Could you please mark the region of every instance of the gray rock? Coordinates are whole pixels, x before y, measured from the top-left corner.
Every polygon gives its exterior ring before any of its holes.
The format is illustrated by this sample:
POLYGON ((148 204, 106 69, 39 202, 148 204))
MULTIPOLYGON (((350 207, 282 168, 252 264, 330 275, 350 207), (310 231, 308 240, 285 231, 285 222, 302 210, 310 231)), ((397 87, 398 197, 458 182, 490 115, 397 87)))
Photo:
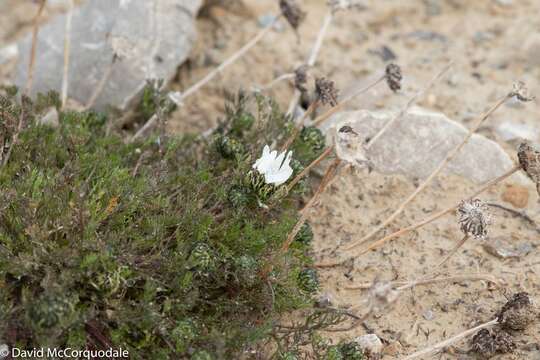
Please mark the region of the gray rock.
POLYGON ((523 44, 523 52, 526 57, 526 61, 529 66, 536 67, 540 66, 540 33, 536 32, 532 32, 525 40, 523 44))
MULTIPOLYGON (((114 55, 118 56, 106 85, 95 103, 96 108, 101 109, 110 104, 124 110, 145 85, 147 79, 158 78, 169 80, 175 75, 177 66, 183 62, 187 57, 195 38, 194 18, 203 0, 159 0, 145 1, 123 0, 92 0, 84 3, 73 11, 69 79, 69 96, 82 104, 86 103, 111 64, 114 55)), ((60 15, 40 29, 33 84, 33 93, 46 91, 51 89, 60 90, 62 79, 64 38, 66 15, 60 15)), ((17 85, 22 86, 26 83, 31 38, 30 34, 18 44, 20 57, 15 79, 17 85)))
POLYGON ((488 239, 482 246, 486 252, 494 256, 502 259, 513 258, 518 258, 524 256, 534 250, 530 244, 523 244, 516 247, 502 237, 497 237, 492 239, 488 239))
POLYGON ((505 121, 496 126, 495 131, 500 136, 502 140, 507 141, 517 139, 527 139, 533 141, 538 141, 540 134, 540 130, 532 126, 525 124, 516 123, 515 121, 505 121))
MULTIPOLYGON (((413 106, 407 114, 391 126, 389 130, 367 150, 367 156, 376 171, 387 174, 402 174, 410 178, 426 178, 440 163, 450 150, 463 140, 468 131, 464 126, 447 118, 444 114, 434 112, 413 106)), ((511 169, 515 162, 499 145, 483 136, 475 134, 459 153, 448 165, 443 172, 457 174, 477 183, 482 183, 501 175, 511 169)), ((338 113, 322 126, 329 139, 335 131, 345 125, 349 125, 364 139, 373 137, 382 126, 394 117, 397 112, 391 111, 373 111, 362 110, 358 111, 338 113)), ((513 180, 519 183, 528 185, 532 184, 519 172, 513 176, 513 180)))

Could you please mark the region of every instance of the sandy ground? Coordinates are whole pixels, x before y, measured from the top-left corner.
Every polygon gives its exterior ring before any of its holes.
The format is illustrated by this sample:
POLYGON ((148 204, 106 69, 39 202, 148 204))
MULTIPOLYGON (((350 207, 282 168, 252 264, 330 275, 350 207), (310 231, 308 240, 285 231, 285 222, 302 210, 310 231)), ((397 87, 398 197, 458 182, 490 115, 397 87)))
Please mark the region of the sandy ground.
MULTIPOLYGON (((395 95, 382 84, 349 105, 351 109, 399 108, 438 71, 453 60, 450 73, 417 103, 421 106, 442 112, 467 126, 475 116, 488 108, 499 97, 509 91, 514 80, 525 80, 533 93, 540 94, 540 45, 534 46, 540 30, 540 2, 535 0, 496 1, 492 0, 411 0, 407 1, 366 1, 366 10, 339 13, 331 26, 313 73, 331 77, 345 93, 370 82, 383 71, 385 64, 382 54, 395 56, 394 61, 402 66, 405 78, 403 91, 395 95)), ((505 210, 493 208, 494 220, 486 244, 502 241, 524 253, 518 257, 502 259, 491 254, 480 241, 470 240, 443 268, 441 276, 487 274, 500 280, 499 286, 483 281, 463 281, 426 285, 402 292, 394 303, 370 316, 363 324, 349 331, 325 334, 332 340, 351 339, 370 332, 377 334, 385 343, 384 359, 396 359, 491 319, 509 295, 518 290, 529 292, 539 302, 540 254, 536 251, 540 237, 536 226, 505 210)), ((265 84, 284 73, 289 73, 306 59, 326 12, 324 0, 304 0, 308 16, 297 35, 284 22, 243 58, 185 103, 169 123, 171 132, 204 131, 215 124, 224 111, 222 94, 265 84)), ((320 270, 322 293, 330 294, 335 306, 347 306, 362 315, 370 291, 347 289, 374 281, 413 280, 433 275, 433 268, 462 236, 454 217, 448 216, 438 221, 357 258, 353 265, 320 270)), ((401 177, 361 172, 343 174, 323 196, 320 207, 313 211, 310 219, 316 234, 314 257, 320 261, 331 261, 340 246, 361 237, 391 213, 401 200, 413 191, 417 181, 401 177)), ((201 78, 259 31, 261 19, 277 11, 276 1, 248 0, 245 6, 214 6, 198 22, 200 39, 187 64, 181 68, 171 88, 181 90, 201 78)), ((460 178, 446 176, 438 179, 395 222, 386 233, 419 220, 454 203, 476 186, 460 178)), ((513 156, 517 140, 504 138, 496 129, 504 122, 529 126, 532 140, 540 140, 539 106, 537 102, 524 105, 513 103, 504 106, 481 128, 480 133, 498 142, 513 156)), ((526 213, 540 224, 538 198, 531 187, 508 188, 509 182, 498 186, 480 197, 484 200, 526 213), (507 202, 510 194, 519 194, 519 201, 507 202)), ((540 322, 516 336, 519 350, 513 355, 504 355, 500 359, 540 359, 540 322)), ((269 92, 286 108, 293 90, 291 84, 285 80, 269 92)), ((436 358, 443 359, 469 359, 467 342, 463 341, 436 358)), ((7 30, 1 25, 0 36, 4 39, 17 36, 17 25, 7 30)))

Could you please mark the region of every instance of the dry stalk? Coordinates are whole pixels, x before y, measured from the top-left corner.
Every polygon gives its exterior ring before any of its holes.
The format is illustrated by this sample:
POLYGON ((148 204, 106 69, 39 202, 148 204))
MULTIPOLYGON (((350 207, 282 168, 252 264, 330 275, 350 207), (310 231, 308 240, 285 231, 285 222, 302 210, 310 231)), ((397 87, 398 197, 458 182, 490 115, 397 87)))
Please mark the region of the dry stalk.
POLYGON ((498 321, 497 318, 462 332, 446 340, 440 342, 429 347, 402 358, 402 360, 407 360, 416 359, 421 357, 425 358, 425 356, 431 355, 435 352, 451 345, 473 334, 482 329, 488 328, 494 326, 499 322, 498 321))
POLYGON ((303 124, 305 120, 306 119, 313 113, 318 106, 320 102, 319 100, 316 100, 312 102, 308 108, 304 113, 301 119, 296 123, 292 133, 285 143, 283 145, 281 149, 283 151, 289 148, 292 144, 302 129, 303 124))
MULTIPOLYGON (((323 268, 338 266, 342 265, 352 258, 362 255, 370 251, 383 245, 387 242, 393 239, 422 227, 444 216, 445 215, 454 211, 458 208, 461 202, 461 201, 454 205, 443 210, 417 223, 401 229, 378 240, 371 244, 366 248, 362 250, 358 253, 350 256, 343 260, 332 262, 315 264, 316 267, 323 268)), ((515 165, 515 166, 502 175, 490 181, 483 185, 472 194, 464 200, 470 200, 482 193, 488 189, 509 177, 521 169, 520 165, 515 165)))
MULTIPOLYGON (((417 286, 426 285, 437 283, 450 282, 475 281, 487 281, 493 283, 498 284, 502 281, 491 274, 479 274, 472 274, 456 275, 445 277, 433 277, 425 279, 416 280, 412 281, 395 281, 390 284, 393 286, 397 286, 396 290, 400 291, 415 287, 417 286)), ((372 282, 357 285, 345 286, 345 290, 361 290, 368 289, 372 286, 372 282)))
MULTIPOLYGON (((372 244, 367 248, 360 252, 358 255, 361 255, 375 248, 380 246, 386 242, 394 238, 415 230, 432 222, 436 220, 445 215, 454 211, 459 207, 460 201, 454 205, 431 216, 417 223, 407 227, 399 230, 391 234, 386 236, 372 244)), ((482 186, 471 195, 465 199, 470 200, 482 193, 491 187, 504 180, 512 175, 521 169, 520 165, 516 165, 506 173, 490 181, 482 186)))
MULTIPOLYGON (((306 65, 310 68, 314 66, 319 53, 322 47, 323 42, 334 16, 330 11, 325 17, 322 25, 318 33, 316 40, 310 53, 307 60, 306 65)), ((301 96, 301 92, 296 88, 288 108, 287 114, 289 115, 294 113, 294 110, 298 104, 301 96)))
POLYGON ((68 93, 69 75, 70 47, 71 49, 71 35, 72 23, 74 4, 74 0, 70 0, 68 12, 66 16, 65 30, 64 39, 64 51, 63 58, 64 62, 63 67, 63 74, 61 90, 61 108, 63 109, 66 105, 68 93))
POLYGON ((84 107, 84 110, 87 110, 91 108, 103 90, 112 72, 113 66, 117 60, 118 59, 116 55, 113 55, 113 57, 111 61, 107 67, 104 73, 93 92, 92 93, 88 101, 84 107))
MULTIPOLYGON (((223 62, 203 78, 191 86, 177 97, 176 98, 170 97, 178 106, 182 105, 184 100, 195 93, 213 79, 226 68, 234 63, 247 53, 252 48, 267 34, 272 30, 274 26, 281 16, 276 16, 272 22, 257 34, 247 43, 231 56, 223 62)), ((143 125, 131 139, 131 142, 143 136, 148 131, 156 125, 158 118, 154 115, 143 125)))
POLYGON ((14 134, 13 135, 10 145, 4 158, 1 165, 4 166, 8 163, 10 157, 14 147, 18 141, 18 139, 23 127, 24 117, 24 105, 21 106, 21 111, 18 122, 17 128, 14 134))
POLYGON ((366 149, 368 149, 397 121, 403 117, 411 106, 416 102, 418 98, 424 94, 435 85, 435 84, 451 67, 453 63, 451 60, 446 66, 429 81, 423 89, 421 89, 411 97, 402 110, 392 119, 385 124, 377 133, 366 145, 366 149))
POLYGON ((28 67, 28 76, 25 91, 26 94, 29 94, 31 91, 33 83, 33 78, 35 63, 37 44, 38 35, 40 26, 39 21, 44 10, 46 4, 46 0, 41 0, 37 13, 33 20, 33 27, 32 34, 30 55, 30 59, 28 67))
POLYGON ((464 236, 455 246, 446 256, 438 265, 437 264, 434 270, 436 270, 438 269, 446 263, 460 248, 464 245, 466 241, 470 238, 469 235, 464 235, 464 236))
POLYGON ((317 159, 316 159, 305 168, 289 183, 287 192, 290 192, 295 185, 305 176, 308 174, 311 169, 317 165, 329 155, 332 153, 333 149, 334 148, 330 146, 325 149, 317 159))
POLYGON ((279 83, 286 80, 292 79, 296 78, 294 73, 286 73, 279 76, 268 83, 264 85, 260 86, 253 86, 254 90, 257 91, 263 91, 268 90, 272 88, 279 83))
POLYGON ((312 124, 314 126, 318 126, 321 124, 342 108, 353 99, 362 94, 368 91, 374 87, 378 84, 385 80, 386 76, 387 75, 383 75, 374 81, 366 86, 354 92, 340 101, 337 105, 329 109, 314 120, 312 124))
MULTIPOLYGON (((495 111, 511 97, 509 93, 496 102, 497 103, 477 119, 463 140, 455 148, 450 151, 437 167, 415 190, 412 194, 403 201, 393 213, 376 228, 372 231, 357 241, 345 247, 345 250, 349 250, 364 243, 392 222, 405 210, 406 206, 414 200, 440 173, 468 142, 472 136, 489 116, 495 111)), ((369 143, 372 144, 376 137, 369 143)))
POLYGON ((341 161, 340 159, 336 159, 331 165, 329 165, 324 175, 318 188, 312 197, 300 212, 301 214, 300 218, 294 227, 289 234, 285 242, 282 244, 281 251, 282 254, 286 253, 303 225, 307 219, 308 215, 308 210, 314 206, 322 193, 323 193, 332 180, 336 174, 338 166, 340 165, 341 161))

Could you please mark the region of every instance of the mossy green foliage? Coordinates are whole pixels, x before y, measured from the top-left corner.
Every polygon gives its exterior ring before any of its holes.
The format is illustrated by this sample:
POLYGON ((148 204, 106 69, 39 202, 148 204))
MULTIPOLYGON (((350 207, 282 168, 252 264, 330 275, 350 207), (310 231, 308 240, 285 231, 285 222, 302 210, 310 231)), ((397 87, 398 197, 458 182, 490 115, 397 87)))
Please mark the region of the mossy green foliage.
MULTIPOLYGON (((22 109, 13 92, 0 98, 0 124, 4 143, 9 145, 22 111, 24 120, 23 129, 6 165, 0 171, 0 339, 20 348, 54 347, 128 348, 132 359, 186 358, 209 359, 233 358, 249 344, 256 344, 268 338, 277 320, 285 312, 310 306, 316 278, 307 255, 309 232, 304 231, 289 253, 276 259, 275 255, 297 219, 298 193, 273 190, 264 199, 246 184, 246 177, 264 145, 285 139, 288 119, 267 98, 241 95, 233 102, 224 121, 210 140, 194 137, 172 138, 159 146, 151 139, 144 143, 125 144, 120 137, 105 132, 106 117, 92 112, 60 112, 59 128, 39 125, 36 120, 47 107, 58 106, 58 97, 53 93, 38 98, 35 104, 25 98, 22 109), (228 146, 215 146, 216 139, 229 138, 228 146), (267 277, 260 276, 271 263, 273 270, 267 277)), ((305 163, 308 159, 297 154, 296 159, 305 163)))

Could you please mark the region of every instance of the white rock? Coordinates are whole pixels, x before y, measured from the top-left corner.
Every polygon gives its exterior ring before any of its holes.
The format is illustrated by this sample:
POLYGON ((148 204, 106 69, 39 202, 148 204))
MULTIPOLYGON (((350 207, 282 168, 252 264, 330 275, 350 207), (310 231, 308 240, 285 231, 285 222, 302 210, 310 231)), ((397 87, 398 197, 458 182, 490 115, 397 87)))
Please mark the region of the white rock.
POLYGON ((356 338, 354 341, 359 344, 359 345, 367 354, 373 355, 381 353, 383 349, 383 343, 376 334, 367 334, 356 338))
MULTIPOLYGON (((448 153, 459 143, 463 140, 468 131, 464 126, 447 118, 444 114, 430 111, 416 107, 412 107, 407 114, 390 127, 367 151, 368 158, 375 171, 387 174, 402 174, 410 178, 426 178, 441 162, 448 153)), ((475 133, 459 153, 448 165, 443 172, 456 174, 467 178, 476 183, 483 183, 503 174, 512 168, 517 159, 512 158, 495 142, 475 133)), ((365 139, 373 137, 382 126, 394 117, 397 112, 391 111, 373 111, 362 110, 358 111, 338 113, 323 125, 323 129, 326 133, 329 141, 336 129, 348 124, 357 133, 365 139)), ((513 175, 513 180, 522 184, 532 185, 523 174, 519 173, 513 175)))
POLYGON ((527 139, 533 141, 537 141, 540 137, 540 128, 536 128, 530 125, 517 123, 513 121, 506 121, 496 126, 495 130, 502 140, 507 141, 517 139, 527 139))
POLYGON ((540 66, 540 33, 534 32, 524 41, 522 50, 526 57, 527 63, 531 66, 540 66))
MULTIPOLYGON (((160 79, 170 80, 176 73, 177 68, 187 57, 195 38, 195 16, 203 0, 155 0, 137 1, 115 0, 91 0, 74 9, 72 22, 69 79, 69 96, 81 104, 85 104, 111 66, 113 55, 118 56, 107 82, 95 104, 96 109, 102 109, 109 105, 124 109, 134 100, 146 83, 147 79, 160 79)), ((62 81, 64 38, 66 18, 64 13, 40 28, 39 39, 37 46, 33 86, 33 94, 50 90, 60 90, 62 81)), ((18 44, 20 57, 14 81, 16 85, 22 86, 26 83, 31 41, 31 33, 18 44)))

